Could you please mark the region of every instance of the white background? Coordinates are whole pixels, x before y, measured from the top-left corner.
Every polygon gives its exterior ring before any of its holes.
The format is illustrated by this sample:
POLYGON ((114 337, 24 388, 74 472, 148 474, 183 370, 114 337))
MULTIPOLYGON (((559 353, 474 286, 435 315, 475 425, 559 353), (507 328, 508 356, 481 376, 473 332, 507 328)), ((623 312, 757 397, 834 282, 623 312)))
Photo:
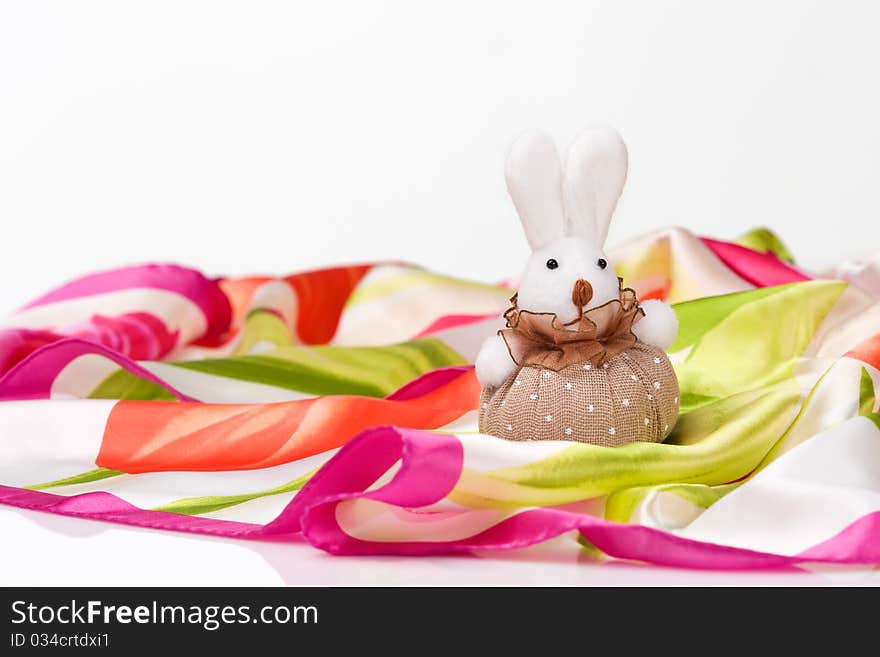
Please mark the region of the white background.
MULTIPOLYGON (((616 124, 630 146, 630 178, 609 242, 678 223, 700 233, 729 239, 761 223, 777 230, 804 266, 819 267, 875 251, 880 199, 880 4, 871 1, 779 2, 393 2, 29 2, 0 3, 0 312, 5 313, 53 285, 89 270, 142 261, 176 261, 199 267, 211 275, 294 271, 324 264, 401 258, 460 276, 496 280, 515 273, 527 251, 503 184, 502 163, 512 136, 526 127, 546 127, 564 144, 587 122, 602 120, 616 124)), ((147 581, 177 563, 181 583, 209 576, 222 556, 225 572, 259 580, 250 550, 114 527, 96 534, 161 555, 136 576, 147 581)), ((85 541, 66 521, 3 510, 0 527, 21 532, 17 549, 29 551, 29 540, 50 555, 64 551, 85 563, 103 564, 110 580, 130 571, 130 561, 108 559, 96 537, 85 541)), ((19 560, 0 580, 56 581, 69 563, 19 560)), ((332 582, 348 561, 329 561, 299 547, 283 554, 300 560, 312 583, 332 582)), ((428 582, 450 562, 434 561, 396 571, 428 582)), ((539 561, 515 572, 533 581, 553 581, 555 570, 539 561)), ((345 567, 367 582, 392 568, 345 567)), ((477 563, 472 582, 491 572, 477 563)), ((565 566, 558 579, 573 581, 565 566)))

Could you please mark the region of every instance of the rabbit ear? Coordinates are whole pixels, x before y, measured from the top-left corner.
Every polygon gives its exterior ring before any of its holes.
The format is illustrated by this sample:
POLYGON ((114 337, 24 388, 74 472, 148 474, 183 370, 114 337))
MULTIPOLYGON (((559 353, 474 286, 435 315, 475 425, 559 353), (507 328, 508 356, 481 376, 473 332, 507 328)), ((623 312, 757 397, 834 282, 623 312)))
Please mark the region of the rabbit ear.
POLYGON ((598 126, 584 131, 572 142, 567 155, 563 186, 563 191, 566 213, 566 234, 596 240, 600 246, 604 244, 613 212, 623 189, 626 179, 628 162, 627 149, 621 137, 612 127, 598 126))
POLYGON ((532 250, 537 250, 551 242, 564 236, 565 218, 562 201, 562 175, 560 158, 553 140, 546 134, 536 131, 523 133, 513 144, 507 158, 505 169, 505 177, 509 193, 519 215, 527 238, 532 250))

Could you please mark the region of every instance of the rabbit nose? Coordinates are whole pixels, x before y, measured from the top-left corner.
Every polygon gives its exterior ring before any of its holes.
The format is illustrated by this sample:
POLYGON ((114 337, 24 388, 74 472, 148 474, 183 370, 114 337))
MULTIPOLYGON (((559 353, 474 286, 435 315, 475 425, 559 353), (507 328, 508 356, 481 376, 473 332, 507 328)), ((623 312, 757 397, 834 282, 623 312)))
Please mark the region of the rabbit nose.
POLYGON ((592 298, 593 294, 593 289, 590 283, 583 279, 578 279, 574 285, 572 293, 572 301, 574 305, 580 309, 587 305, 592 298))

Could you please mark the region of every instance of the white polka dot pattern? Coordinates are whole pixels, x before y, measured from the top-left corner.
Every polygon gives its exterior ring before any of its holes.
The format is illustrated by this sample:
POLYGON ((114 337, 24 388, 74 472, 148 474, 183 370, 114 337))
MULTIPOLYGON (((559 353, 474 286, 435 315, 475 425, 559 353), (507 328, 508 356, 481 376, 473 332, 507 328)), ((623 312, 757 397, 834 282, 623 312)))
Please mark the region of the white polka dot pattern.
POLYGON ((519 369, 498 389, 482 391, 479 418, 480 432, 514 440, 569 440, 608 446, 615 446, 636 441, 658 442, 663 440, 674 426, 678 413, 678 383, 666 353, 642 343, 636 343, 632 348, 610 358, 598 368, 577 363, 557 372, 541 367, 526 366, 519 369))

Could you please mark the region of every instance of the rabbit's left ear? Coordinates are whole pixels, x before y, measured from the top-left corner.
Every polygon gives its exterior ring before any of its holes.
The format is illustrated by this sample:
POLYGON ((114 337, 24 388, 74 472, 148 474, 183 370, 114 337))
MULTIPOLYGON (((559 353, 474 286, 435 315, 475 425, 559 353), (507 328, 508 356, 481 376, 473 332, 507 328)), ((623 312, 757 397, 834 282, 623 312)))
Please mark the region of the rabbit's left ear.
POLYGON ((563 189, 566 217, 566 234, 595 240, 601 248, 607 236, 611 218, 626 181, 628 162, 627 149, 620 135, 610 126, 598 126, 584 131, 574 141, 569 148, 564 172, 563 189))

